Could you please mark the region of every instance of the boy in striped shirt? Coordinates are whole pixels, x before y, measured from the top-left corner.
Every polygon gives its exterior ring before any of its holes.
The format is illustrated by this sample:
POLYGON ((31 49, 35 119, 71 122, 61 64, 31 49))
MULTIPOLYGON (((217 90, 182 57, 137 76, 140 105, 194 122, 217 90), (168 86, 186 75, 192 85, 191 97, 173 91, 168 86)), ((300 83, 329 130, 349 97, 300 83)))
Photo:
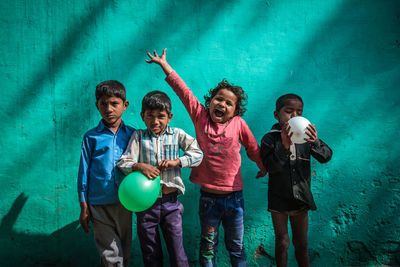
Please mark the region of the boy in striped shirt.
POLYGON ((140 171, 149 178, 153 179, 160 175, 162 188, 160 196, 152 207, 142 212, 137 212, 137 231, 141 247, 144 266, 162 266, 163 256, 158 226, 160 226, 168 249, 171 266, 188 266, 188 261, 183 247, 182 222, 183 205, 177 199, 177 194, 184 194, 185 188, 181 176, 180 168, 187 167, 196 167, 201 163, 203 156, 196 139, 185 133, 182 129, 170 127, 168 123, 172 120, 171 102, 168 96, 160 91, 151 91, 143 98, 141 116, 147 128, 143 130, 137 130, 133 133, 126 150, 116 165, 126 174, 136 170, 140 171), (184 152, 180 157, 180 150, 184 152))

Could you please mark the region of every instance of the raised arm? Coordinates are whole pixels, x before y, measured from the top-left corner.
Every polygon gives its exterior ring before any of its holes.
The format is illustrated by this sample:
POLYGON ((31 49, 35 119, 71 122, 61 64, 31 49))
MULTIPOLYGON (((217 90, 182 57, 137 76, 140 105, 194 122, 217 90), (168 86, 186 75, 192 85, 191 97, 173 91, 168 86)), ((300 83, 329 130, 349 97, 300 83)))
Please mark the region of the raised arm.
POLYGON ((198 100, 193 94, 193 93, 190 89, 174 70, 172 68, 168 63, 166 57, 166 47, 160 57, 154 50, 153 55, 149 53, 146 54, 149 56, 150 60, 146 60, 147 63, 155 63, 160 65, 166 75, 167 75, 166 80, 167 82, 172 88, 178 96, 188 112, 194 124, 198 119, 201 113, 205 112, 205 108, 198 100))

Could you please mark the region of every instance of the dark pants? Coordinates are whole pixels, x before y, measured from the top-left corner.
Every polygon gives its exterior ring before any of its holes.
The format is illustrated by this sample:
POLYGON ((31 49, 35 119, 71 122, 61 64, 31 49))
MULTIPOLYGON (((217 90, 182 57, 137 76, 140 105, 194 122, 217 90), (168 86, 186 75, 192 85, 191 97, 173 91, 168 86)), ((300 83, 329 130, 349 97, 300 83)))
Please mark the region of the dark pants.
POLYGON ((201 226, 200 260, 200 265, 208 267, 215 266, 215 260, 218 242, 219 226, 221 222, 224 228, 225 236, 225 246, 229 253, 232 266, 237 267, 246 266, 246 257, 243 243, 244 227, 244 200, 242 195, 242 191, 233 192, 228 194, 213 194, 201 191, 199 211, 201 226))
POLYGON ((163 256, 161 240, 159 232, 159 225, 162 231, 169 255, 170 261, 170 266, 188 266, 188 262, 183 245, 182 222, 183 205, 177 200, 177 194, 175 191, 174 193, 163 195, 162 198, 158 198, 152 207, 142 212, 137 212, 137 231, 141 247, 143 260, 146 267, 153 267, 163 266, 163 256))

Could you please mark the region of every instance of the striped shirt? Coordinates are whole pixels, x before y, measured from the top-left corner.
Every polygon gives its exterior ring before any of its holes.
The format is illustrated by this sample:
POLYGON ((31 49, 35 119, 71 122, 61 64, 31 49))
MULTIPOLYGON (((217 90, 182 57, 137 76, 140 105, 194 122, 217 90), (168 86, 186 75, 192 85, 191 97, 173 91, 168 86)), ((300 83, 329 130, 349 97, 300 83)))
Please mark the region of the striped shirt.
MULTIPOLYGON (((179 158, 182 167, 196 167, 202 162, 203 154, 196 140, 181 129, 177 128, 173 128, 168 125, 165 130, 160 136, 155 135, 147 129, 143 130, 136 130, 132 135, 126 150, 121 157, 117 164, 124 174, 129 174, 132 170, 132 166, 137 163, 144 163, 157 166, 157 163, 163 160, 174 160, 179 158), (184 151, 181 157, 180 155, 180 150, 184 151)), ((178 189, 183 195, 185 191, 185 187, 182 180, 180 167, 178 166, 162 171, 160 175, 161 184, 178 189)))

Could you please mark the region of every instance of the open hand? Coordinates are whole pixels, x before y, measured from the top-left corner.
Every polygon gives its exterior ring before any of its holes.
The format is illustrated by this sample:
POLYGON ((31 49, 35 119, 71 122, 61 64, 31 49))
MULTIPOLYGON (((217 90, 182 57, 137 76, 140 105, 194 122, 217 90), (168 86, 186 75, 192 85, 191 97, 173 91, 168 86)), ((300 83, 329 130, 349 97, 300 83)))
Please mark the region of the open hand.
POLYGON ((165 74, 168 75, 173 71, 172 67, 169 65, 166 59, 166 48, 164 48, 164 49, 161 56, 160 57, 154 49, 153 54, 155 55, 151 55, 151 53, 147 52, 148 57, 149 55, 150 60, 144 60, 148 63, 155 63, 161 66, 165 74))
POLYGON ((164 48, 163 52, 161 56, 159 56, 155 50, 153 51, 154 55, 154 56, 149 52, 147 52, 147 54, 150 58, 150 60, 144 60, 148 63, 155 63, 161 66, 161 65, 166 63, 166 52, 167 48, 164 48))
POLYGON ((316 141, 318 137, 317 136, 317 131, 314 124, 310 124, 306 127, 308 131, 306 131, 306 134, 310 137, 307 139, 306 137, 305 140, 307 141, 311 143, 312 143, 316 141))

